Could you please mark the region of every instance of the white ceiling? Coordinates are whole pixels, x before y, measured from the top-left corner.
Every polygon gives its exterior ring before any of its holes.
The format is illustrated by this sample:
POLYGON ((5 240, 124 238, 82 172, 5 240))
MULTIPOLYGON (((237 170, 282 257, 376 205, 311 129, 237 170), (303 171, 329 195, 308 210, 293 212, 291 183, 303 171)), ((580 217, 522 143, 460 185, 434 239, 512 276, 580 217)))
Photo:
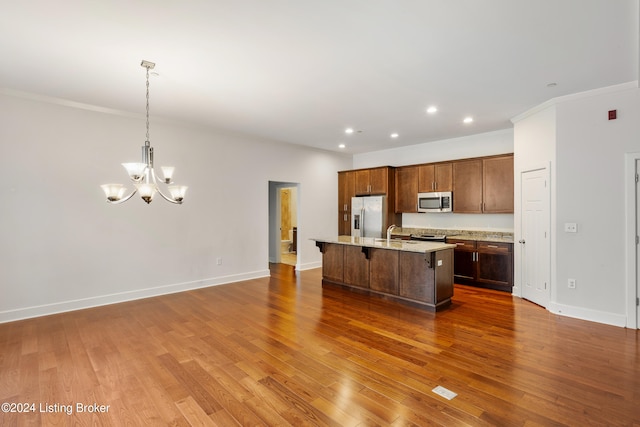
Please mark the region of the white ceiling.
POLYGON ((337 151, 343 141, 349 154, 510 128, 510 118, 553 97, 638 80, 638 0, 161 0, 30 0, 26 1, 0 0, 0 87, 131 112, 144 113, 145 70, 139 66, 142 59, 156 62, 159 76, 151 79, 151 119, 155 116, 244 132, 265 138, 337 151), (438 105, 439 113, 428 116, 425 111, 429 105, 438 105), (363 132, 348 136, 343 131, 350 126, 363 132), (476 120, 470 125, 461 124, 467 114, 476 120), (400 133, 399 139, 388 138, 391 131, 400 133))

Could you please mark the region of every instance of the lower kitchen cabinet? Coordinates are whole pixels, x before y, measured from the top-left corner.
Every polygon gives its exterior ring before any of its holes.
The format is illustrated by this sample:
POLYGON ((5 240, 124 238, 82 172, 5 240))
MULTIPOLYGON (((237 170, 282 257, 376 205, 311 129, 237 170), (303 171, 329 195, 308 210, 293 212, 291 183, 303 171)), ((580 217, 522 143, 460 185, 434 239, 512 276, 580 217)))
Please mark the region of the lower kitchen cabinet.
POLYGON ((344 264, 348 268, 344 268, 344 283, 348 285, 357 287, 368 288, 370 280, 369 273, 369 261, 360 246, 344 246, 344 264))
POLYGON ((492 288, 511 291, 513 284, 513 261, 512 244, 508 243, 477 242, 477 276, 476 281, 492 288))
POLYGON ((448 239, 447 243, 457 244, 454 253, 454 279, 469 280, 476 281, 476 241, 468 240, 453 241, 448 239))
POLYGON ((470 240, 447 239, 447 243, 456 244, 454 252, 454 278, 456 283, 474 285, 504 291, 511 292, 513 284, 513 244, 470 240))

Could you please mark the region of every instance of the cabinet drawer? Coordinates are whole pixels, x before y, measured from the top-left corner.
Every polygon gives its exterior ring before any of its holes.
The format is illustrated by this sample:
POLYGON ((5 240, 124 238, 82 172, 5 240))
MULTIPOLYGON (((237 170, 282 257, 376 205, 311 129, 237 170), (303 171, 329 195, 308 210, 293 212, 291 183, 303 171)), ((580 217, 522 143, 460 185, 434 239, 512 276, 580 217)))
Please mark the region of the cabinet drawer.
POLYGON ((486 242, 480 241, 477 244, 477 249, 486 252, 494 252, 505 253, 512 252, 512 244, 510 243, 486 242))
POLYGON ((476 248, 476 241, 472 240, 452 239, 447 239, 446 242, 450 244, 454 244, 456 245, 456 249, 465 250, 475 250, 476 248))

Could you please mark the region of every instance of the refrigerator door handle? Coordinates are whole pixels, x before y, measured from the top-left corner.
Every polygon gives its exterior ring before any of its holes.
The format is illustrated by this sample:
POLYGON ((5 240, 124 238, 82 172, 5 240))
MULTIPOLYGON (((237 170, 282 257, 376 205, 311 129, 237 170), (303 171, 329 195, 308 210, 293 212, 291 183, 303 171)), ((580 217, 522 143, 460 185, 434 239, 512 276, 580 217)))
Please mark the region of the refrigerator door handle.
POLYGON ((365 237, 366 229, 365 224, 366 226, 365 212, 365 208, 361 209, 361 230, 360 237, 365 237))

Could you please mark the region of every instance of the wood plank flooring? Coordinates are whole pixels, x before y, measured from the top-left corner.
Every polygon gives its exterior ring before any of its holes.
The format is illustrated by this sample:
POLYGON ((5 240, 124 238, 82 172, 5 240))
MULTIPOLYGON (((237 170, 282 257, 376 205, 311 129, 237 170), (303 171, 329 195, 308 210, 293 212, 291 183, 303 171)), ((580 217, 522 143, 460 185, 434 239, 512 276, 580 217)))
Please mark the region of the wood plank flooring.
POLYGON ((331 288, 322 289, 320 269, 296 273, 290 265, 272 265, 272 277, 0 325, 0 402, 29 410, 21 413, 0 411, 0 426, 47 425, 297 426, 313 425, 326 426, 561 426, 640 426, 640 343, 638 331, 556 316, 533 304, 500 292, 457 286, 451 308, 436 314, 331 288), (450 401, 431 391, 439 385, 458 394, 450 401), (76 405, 102 405, 106 412, 96 412, 99 407, 87 406, 79 413, 76 405))

